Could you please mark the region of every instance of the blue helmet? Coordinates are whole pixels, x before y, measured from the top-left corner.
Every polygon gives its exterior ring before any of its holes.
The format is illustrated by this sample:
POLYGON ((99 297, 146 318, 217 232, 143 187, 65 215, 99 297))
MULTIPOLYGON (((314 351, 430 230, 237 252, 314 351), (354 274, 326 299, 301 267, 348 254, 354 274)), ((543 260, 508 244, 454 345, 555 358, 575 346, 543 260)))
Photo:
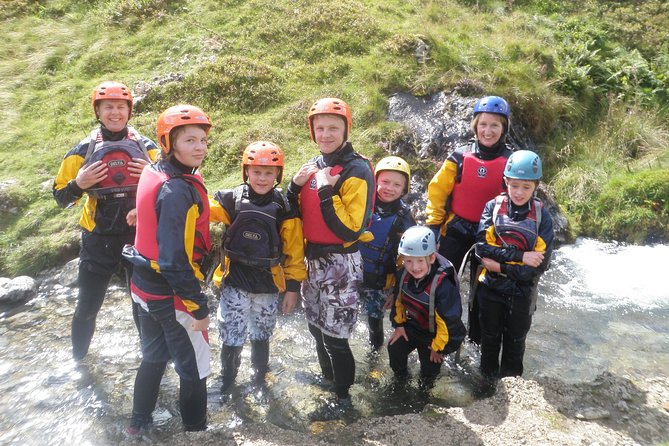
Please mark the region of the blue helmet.
POLYGON ((510 117, 510 107, 507 101, 501 97, 495 96, 487 96, 482 98, 475 104, 473 113, 474 117, 481 113, 489 113, 498 114, 504 116, 508 120, 510 117))
POLYGON ((540 157, 534 152, 527 150, 520 150, 511 154, 507 161, 504 171, 504 176, 507 178, 536 181, 541 179, 542 175, 542 163, 540 157))

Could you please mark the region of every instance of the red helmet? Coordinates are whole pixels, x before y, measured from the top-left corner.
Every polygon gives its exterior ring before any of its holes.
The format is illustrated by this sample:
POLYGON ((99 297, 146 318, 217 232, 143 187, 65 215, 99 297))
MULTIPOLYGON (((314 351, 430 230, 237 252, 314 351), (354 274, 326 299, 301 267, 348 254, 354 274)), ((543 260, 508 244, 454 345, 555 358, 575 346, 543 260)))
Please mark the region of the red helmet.
POLYGON ((165 153, 170 153, 171 149, 170 132, 177 127, 188 125, 199 125, 204 126, 207 135, 212 125, 210 118, 198 107, 190 105, 183 104, 170 107, 159 116, 157 123, 157 138, 160 145, 165 153))
POLYGON ((132 93, 128 87, 122 83, 110 81, 106 81, 94 88, 92 95, 92 105, 97 118, 96 105, 98 101, 106 99, 124 99, 128 102, 130 110, 129 115, 132 115, 133 101, 132 93))
POLYGON ((344 118, 346 123, 346 132, 343 140, 346 141, 351 130, 352 124, 352 117, 350 108, 347 103, 340 99, 336 98, 322 98, 315 102, 310 109, 308 116, 308 122, 310 134, 313 141, 315 142, 315 136, 313 126, 313 117, 320 114, 331 114, 338 115, 344 118))
POLYGON ((274 166, 279 167, 279 174, 277 177, 277 184, 281 183, 284 163, 284 157, 282 149, 277 145, 272 142, 266 141, 258 141, 250 144, 244 149, 241 166, 243 180, 245 183, 248 179, 245 167, 248 166, 274 166))

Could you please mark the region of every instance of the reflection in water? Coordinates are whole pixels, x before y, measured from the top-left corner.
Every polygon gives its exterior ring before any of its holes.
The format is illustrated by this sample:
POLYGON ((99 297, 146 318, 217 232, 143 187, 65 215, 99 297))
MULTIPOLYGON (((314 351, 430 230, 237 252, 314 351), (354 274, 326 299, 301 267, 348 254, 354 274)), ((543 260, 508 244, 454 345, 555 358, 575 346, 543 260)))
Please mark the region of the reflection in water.
MULTIPOLYGON (((131 412, 133 383, 140 360, 138 338, 130 313, 129 300, 120 286, 112 289, 100 314, 89 356, 80 365, 71 361, 69 332, 76 291, 52 285, 48 291, 43 287, 38 298, 24 306, 0 313, 0 444, 116 444, 123 439, 122 430, 131 412)), ((664 376, 669 359, 669 296, 643 275, 648 273, 640 266, 652 265, 667 257, 669 247, 628 247, 585 240, 557 251, 553 266, 541 283, 539 307, 529 336, 525 363, 528 377, 543 375, 571 381, 589 380, 605 369, 617 374, 635 376, 664 376)), ((253 386, 248 372, 250 348, 244 349, 239 378, 231 399, 222 398, 218 389, 219 358, 217 333, 211 332, 214 375, 208 380, 210 429, 224 429, 250 421, 269 422, 288 429, 314 431, 307 417, 331 394, 320 387, 314 345, 301 313, 280 318, 273 340, 268 381, 265 387, 253 386)), ((368 353, 366 325, 358 323, 351 344, 356 358, 357 374, 352 393, 356 410, 352 417, 372 417, 422 411, 427 403, 443 406, 465 406, 473 401, 478 359, 474 346, 466 345, 458 366, 451 357, 443 367, 441 376, 429 394, 422 391, 414 380, 402 389, 394 383, 385 350, 378 355, 368 353)), ((177 401, 178 376, 168 367, 154 417, 154 427, 148 435, 156 443, 182 430, 177 401)), ((415 360, 412 371, 417 375, 418 364, 415 360)), ((386 334, 391 331, 386 321, 386 334)))

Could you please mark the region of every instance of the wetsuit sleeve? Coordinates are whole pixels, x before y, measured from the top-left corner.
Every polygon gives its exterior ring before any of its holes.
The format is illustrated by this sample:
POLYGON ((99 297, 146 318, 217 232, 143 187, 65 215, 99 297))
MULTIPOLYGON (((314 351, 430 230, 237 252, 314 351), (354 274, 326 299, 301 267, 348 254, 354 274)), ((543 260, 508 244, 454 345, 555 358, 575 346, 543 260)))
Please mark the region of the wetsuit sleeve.
POLYGON ((433 351, 440 352, 447 354, 454 352, 459 348, 465 337, 466 330, 461 318, 462 312, 461 296, 456 286, 446 277, 441 282, 435 294, 435 336, 432 342, 431 347, 433 351))
POLYGON ((449 198, 453 191, 455 184, 457 172, 457 163, 450 157, 449 157, 432 179, 428 185, 426 212, 427 214, 426 225, 431 226, 441 226, 446 219, 447 214, 446 205, 449 198))
POLYGON ((210 213, 210 222, 215 223, 222 223, 228 227, 231 223, 231 218, 229 210, 231 205, 234 207, 232 196, 232 190, 223 190, 215 193, 214 195, 209 197, 210 213))
POLYGON ((84 190, 77 185, 75 180, 79 170, 84 162, 85 150, 82 154, 82 146, 88 146, 88 140, 84 140, 68 152, 63 159, 60 166, 52 187, 52 193, 58 205, 63 208, 69 208, 76 204, 78 200, 82 197, 84 190))
POLYGON ((296 292, 300 291, 301 282, 305 280, 307 276, 304 260, 304 240, 301 220, 297 214, 297 210, 292 208, 289 216, 282 221, 280 228, 280 233, 282 241, 282 248, 285 259, 283 263, 284 274, 286 279, 286 290, 296 292))
POLYGON ((406 322, 406 314, 404 306, 401 301, 400 294, 400 282, 402 274, 405 268, 401 268, 397 273, 395 283, 393 290, 394 302, 390 309, 390 317, 391 325, 395 328, 403 326, 406 322))
POLYGON ((199 280, 196 276, 191 255, 194 247, 195 223, 199 215, 199 195, 196 190, 183 179, 173 178, 164 183, 158 195, 156 202, 156 213, 158 217, 157 240, 159 250, 158 261, 160 272, 177 296, 181 298, 189 311, 199 320, 208 316, 207 298, 201 289, 199 280))
POLYGON ((366 229, 363 225, 367 216, 371 214, 373 187, 374 181, 370 168, 366 167, 364 171, 355 172, 343 181, 337 194, 332 186, 328 185, 317 189, 320 200, 321 211, 325 222, 329 228, 337 237, 346 242, 356 242, 366 229))

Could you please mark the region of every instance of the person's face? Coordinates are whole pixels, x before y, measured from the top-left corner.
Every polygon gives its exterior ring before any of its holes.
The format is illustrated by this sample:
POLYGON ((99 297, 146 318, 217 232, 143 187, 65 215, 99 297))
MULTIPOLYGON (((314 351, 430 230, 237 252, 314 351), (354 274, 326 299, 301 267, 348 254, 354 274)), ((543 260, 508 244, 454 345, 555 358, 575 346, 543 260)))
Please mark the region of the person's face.
POLYGON ((535 181, 506 178, 507 190, 509 197, 516 206, 523 206, 531 199, 536 188, 536 184, 535 181))
POLYGON ((175 139, 172 143, 172 149, 174 156, 179 162, 188 167, 195 168, 199 167, 202 163, 208 152, 208 141, 206 132, 202 127, 195 125, 187 125, 182 128, 176 135, 175 139))
POLYGON ((400 172, 392 171, 386 171, 384 170, 379 173, 377 177, 377 195, 382 202, 389 203, 398 199, 403 195, 406 184, 406 176, 400 172))
POLYGON ((480 113, 476 128, 477 137, 480 143, 487 147, 493 147, 499 140, 504 130, 503 122, 503 118, 497 114, 485 113, 480 113))
POLYGON ((313 127, 315 140, 322 154, 329 154, 334 152, 343 144, 346 128, 346 124, 345 119, 337 115, 325 114, 320 114, 313 117, 313 127))
POLYGON ((264 195, 272 190, 279 174, 279 168, 275 166, 246 166, 246 170, 250 186, 254 192, 260 195, 264 195))
POLYGON ((118 132, 123 130, 126 126, 128 122, 130 113, 130 107, 127 101, 122 99, 106 99, 97 101, 96 106, 96 111, 99 121, 108 129, 113 132, 118 132))
POLYGON ((404 256, 404 265, 405 269, 413 278, 418 280, 423 278, 429 273, 431 266, 434 262, 436 258, 436 254, 432 254, 426 257, 424 256, 419 257, 413 256, 404 256))

